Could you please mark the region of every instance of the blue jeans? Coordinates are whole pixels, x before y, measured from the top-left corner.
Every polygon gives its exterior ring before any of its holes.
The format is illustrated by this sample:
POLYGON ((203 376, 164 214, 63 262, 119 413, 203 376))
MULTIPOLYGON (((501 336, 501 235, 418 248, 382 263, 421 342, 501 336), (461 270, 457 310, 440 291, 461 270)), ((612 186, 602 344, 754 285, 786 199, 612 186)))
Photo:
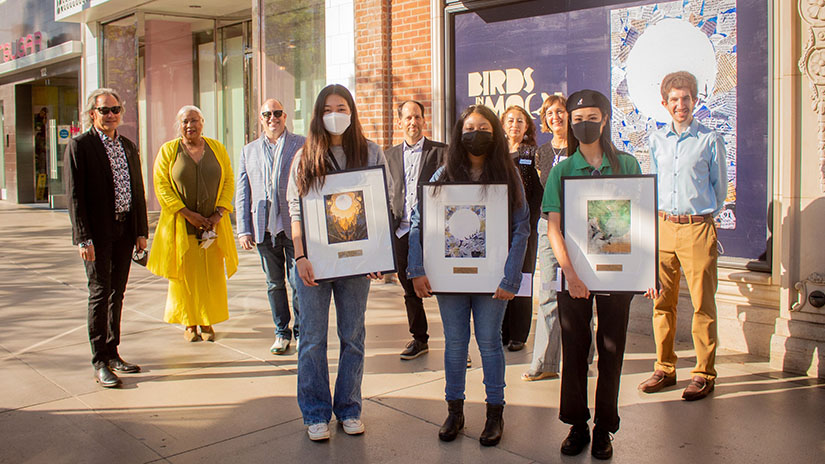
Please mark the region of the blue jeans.
POLYGON ((298 376, 297 399, 306 425, 330 422, 333 411, 338 420, 360 418, 362 405, 361 390, 364 364, 365 324, 365 313, 370 281, 365 277, 352 277, 321 283, 316 287, 307 287, 300 278, 296 278, 297 293, 300 306, 301 334, 298 352, 298 376), (330 301, 333 296, 335 301, 337 330, 340 346, 337 374, 333 401, 330 394, 327 349, 330 301))
POLYGON ((446 384, 445 391, 446 400, 464 399, 467 357, 470 338, 470 316, 472 315, 475 331, 475 336, 482 358, 483 377, 486 393, 486 403, 491 404, 504 404, 505 370, 505 361, 501 338, 501 328, 507 301, 493 299, 491 294, 438 294, 437 298, 441 315, 445 339, 445 352, 444 357, 446 384))
POLYGON ((293 332, 296 340, 299 336, 299 308, 295 282, 298 278, 295 270, 294 249, 292 241, 282 232, 273 238, 269 232, 267 232, 262 243, 256 244, 267 281, 267 292, 273 319, 276 327, 275 334, 288 340, 292 338, 293 332), (285 276, 292 289, 292 306, 295 317, 293 330, 289 329, 290 313, 285 282, 285 276))

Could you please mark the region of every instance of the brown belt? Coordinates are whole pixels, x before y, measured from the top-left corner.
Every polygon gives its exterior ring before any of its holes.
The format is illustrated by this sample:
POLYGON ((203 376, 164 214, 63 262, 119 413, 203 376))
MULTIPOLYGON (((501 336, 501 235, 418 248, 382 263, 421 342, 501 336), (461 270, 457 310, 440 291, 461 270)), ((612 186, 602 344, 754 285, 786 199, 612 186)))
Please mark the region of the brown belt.
POLYGON ((115 213, 115 221, 120 222, 125 222, 129 213, 128 210, 127 212, 119 213, 115 213))
POLYGON ((667 213, 663 211, 658 211, 658 215, 663 219, 670 222, 678 224, 685 224, 700 223, 705 221, 711 218, 711 214, 697 215, 672 215, 667 213))

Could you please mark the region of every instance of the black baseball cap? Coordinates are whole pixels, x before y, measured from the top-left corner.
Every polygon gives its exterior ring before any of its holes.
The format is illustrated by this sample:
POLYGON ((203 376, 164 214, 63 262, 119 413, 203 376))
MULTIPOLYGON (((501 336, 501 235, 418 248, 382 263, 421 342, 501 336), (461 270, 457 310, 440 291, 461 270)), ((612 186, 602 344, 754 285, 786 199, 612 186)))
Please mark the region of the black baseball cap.
POLYGON ((573 93, 568 98, 566 108, 569 113, 576 109, 591 107, 597 107, 605 114, 610 114, 611 110, 611 106, 610 102, 605 95, 597 91, 589 89, 585 89, 573 93))

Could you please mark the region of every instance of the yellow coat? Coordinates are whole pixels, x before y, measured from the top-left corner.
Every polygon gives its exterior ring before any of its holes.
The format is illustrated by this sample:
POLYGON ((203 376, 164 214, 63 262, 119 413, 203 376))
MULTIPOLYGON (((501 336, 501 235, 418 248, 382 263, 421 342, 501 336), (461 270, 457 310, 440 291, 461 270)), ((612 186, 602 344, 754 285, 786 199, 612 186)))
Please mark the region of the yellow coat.
MULTIPOLYGON (((180 142, 179 138, 165 143, 160 149, 155 161, 153 175, 155 192, 161 207, 159 221, 155 232, 147 265, 149 271, 159 276, 169 279, 178 279, 182 277, 181 268, 184 256, 190 245, 185 218, 176 212, 185 207, 180 193, 177 189, 171 175, 171 170, 177 154, 180 142)), ((221 168, 221 178, 216 207, 223 207, 228 213, 233 210, 233 199, 235 186, 230 159, 223 144, 216 140, 202 137, 216 155, 221 168)), ((227 278, 232 276, 238 269, 238 256, 230 219, 227 215, 217 225, 217 236, 215 244, 221 252, 224 259, 225 270, 227 278)))

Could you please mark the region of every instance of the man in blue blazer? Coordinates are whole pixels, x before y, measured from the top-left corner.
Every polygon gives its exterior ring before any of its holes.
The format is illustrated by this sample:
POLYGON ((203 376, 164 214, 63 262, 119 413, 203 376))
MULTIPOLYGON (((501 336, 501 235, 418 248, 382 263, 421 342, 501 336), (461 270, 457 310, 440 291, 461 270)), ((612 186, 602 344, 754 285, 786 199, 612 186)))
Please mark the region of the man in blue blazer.
POLYGON ((268 99, 262 105, 259 117, 265 132, 259 138, 243 147, 237 171, 236 201, 237 231, 241 247, 245 250, 251 250, 253 245, 257 248, 267 280, 270 307, 276 328, 275 332, 276 338, 270 349, 271 353, 278 355, 286 353, 293 335, 297 341, 299 335, 298 308, 294 282, 295 276, 295 264, 286 194, 289 173, 294 154, 304 146, 305 137, 290 133, 286 129, 287 116, 281 103, 274 99, 268 99), (289 328, 290 314, 285 282, 285 276, 292 289, 292 304, 294 316, 293 330, 289 328))

